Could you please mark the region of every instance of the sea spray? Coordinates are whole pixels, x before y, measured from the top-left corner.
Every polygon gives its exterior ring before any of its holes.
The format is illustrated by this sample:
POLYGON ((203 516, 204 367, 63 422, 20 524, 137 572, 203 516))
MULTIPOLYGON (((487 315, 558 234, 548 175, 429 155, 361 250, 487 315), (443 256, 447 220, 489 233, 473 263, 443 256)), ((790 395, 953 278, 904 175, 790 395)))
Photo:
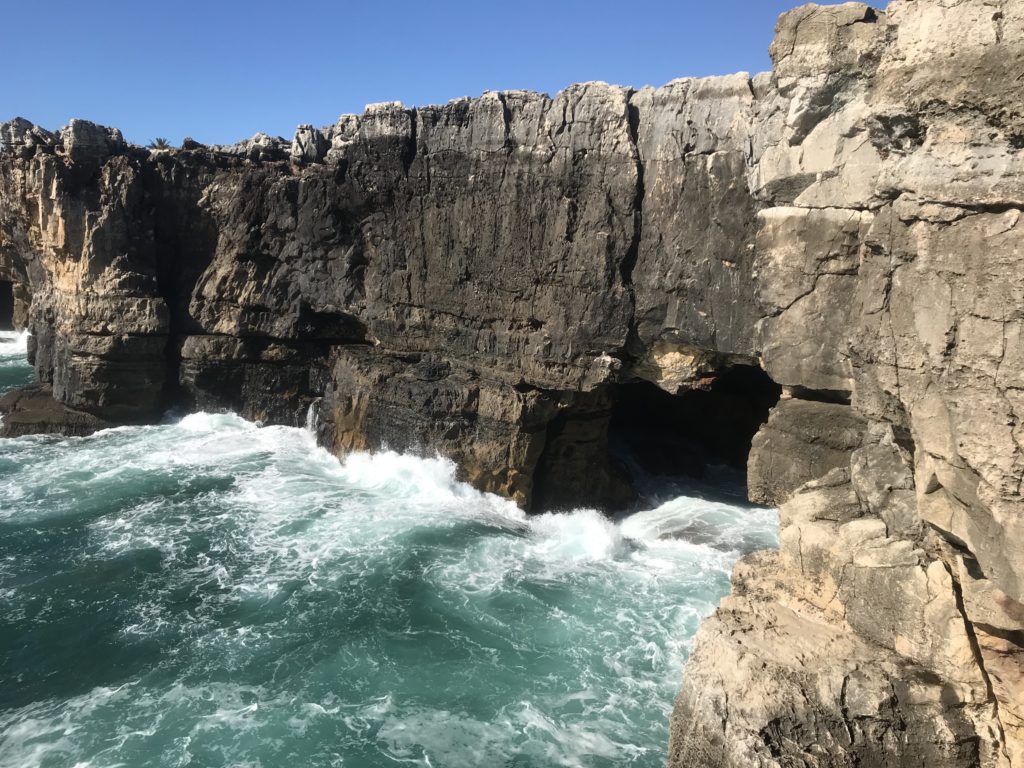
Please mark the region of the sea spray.
POLYGON ((6 364, 13 365, 18 362, 12 358, 23 357, 27 350, 28 341, 29 335, 27 331, 0 331, 0 359, 5 360, 6 364))
POLYGON ((320 397, 311 402, 307 410, 304 427, 310 434, 315 434, 319 423, 319 412, 322 400, 320 397))

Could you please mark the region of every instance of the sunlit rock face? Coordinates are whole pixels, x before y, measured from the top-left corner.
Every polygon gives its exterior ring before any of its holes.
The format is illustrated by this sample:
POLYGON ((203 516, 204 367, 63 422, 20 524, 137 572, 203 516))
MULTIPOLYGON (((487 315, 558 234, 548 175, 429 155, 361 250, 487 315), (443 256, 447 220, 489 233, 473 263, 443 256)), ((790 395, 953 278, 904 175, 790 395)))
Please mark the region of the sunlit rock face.
POLYGON ((781 17, 772 51, 776 67, 770 77, 758 78, 750 188, 759 204, 754 266, 760 360, 787 394, 755 439, 748 469, 752 496, 781 505, 781 552, 753 555, 735 570, 733 594, 701 628, 673 720, 671 766, 1024 766, 1024 525, 1020 335, 1024 304, 1020 210, 1024 196, 1019 79, 1024 69, 1024 5, 1012 2, 896 0, 883 13, 856 3, 827 7, 805 6, 781 17))
POLYGON ((30 329, 38 389, 5 397, 6 429, 80 432, 112 424, 152 421, 169 407, 228 409, 268 423, 302 424, 312 412, 320 441, 337 453, 384 446, 451 457, 469 482, 535 509, 629 505, 631 480, 611 450, 618 434, 645 434, 668 455, 700 446, 747 459, 751 497, 782 508, 781 552, 753 556, 737 568, 733 594, 700 631, 673 721, 671 766, 1020 766, 1024 760, 1024 453, 1021 449, 1024 378, 1023 159, 1024 6, 1014 0, 894 0, 884 12, 859 3, 796 8, 778 22, 772 73, 677 81, 657 89, 578 84, 553 97, 510 91, 418 109, 382 103, 323 128, 300 126, 292 143, 262 134, 236 145, 151 151, 128 145, 117 131, 78 121, 55 134, 19 119, 0 128, 0 281, 11 283, 13 325, 30 329), (649 385, 678 400, 708 392, 708 409, 666 401, 663 431, 635 396, 649 385), (735 372, 763 370, 736 388, 735 372))

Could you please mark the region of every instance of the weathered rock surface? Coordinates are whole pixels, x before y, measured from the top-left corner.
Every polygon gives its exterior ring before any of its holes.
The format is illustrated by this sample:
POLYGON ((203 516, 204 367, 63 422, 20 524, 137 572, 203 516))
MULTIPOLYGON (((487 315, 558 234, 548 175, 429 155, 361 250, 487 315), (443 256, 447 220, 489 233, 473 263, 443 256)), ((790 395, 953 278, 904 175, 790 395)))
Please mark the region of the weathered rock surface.
POLYGON ((789 398, 780 401, 772 411, 768 420, 754 437, 747 465, 748 477, 748 495, 751 501, 776 506, 787 500, 804 483, 817 479, 832 469, 849 466, 851 452, 860 445, 865 427, 864 421, 854 409, 844 404, 789 398))
POLYGON ((759 82, 751 186, 760 202, 755 250, 759 353, 766 371, 795 395, 828 401, 782 400, 755 440, 748 468, 753 497, 781 504, 781 553, 754 555, 737 566, 732 595, 701 628, 674 716, 670 766, 1024 766, 1024 591, 1021 400, 1015 395, 1024 379, 1016 349, 1024 308, 1021 274, 1020 75, 1024 68, 1024 5, 1017 2, 896 0, 883 13, 854 2, 826 8, 805 6, 781 17, 773 50, 775 68, 769 80, 759 82))
POLYGON ((28 292, 35 370, 59 402, 114 423, 152 420, 168 406, 233 409, 262 421, 301 424, 314 401, 323 417, 322 439, 339 449, 388 446, 442 452, 458 460, 466 478, 535 508, 595 504, 619 506, 632 496, 609 452, 608 432, 618 383, 648 378, 674 393, 709 385, 729 364, 752 361, 755 314, 750 284, 753 201, 746 187, 745 133, 752 97, 745 75, 637 91, 598 83, 573 86, 553 98, 526 92, 494 93, 412 111, 397 104, 376 104, 325 129, 301 126, 291 147, 263 134, 234 146, 150 151, 126 146, 116 132, 79 122, 54 135, 18 120, 7 125, 0 163, 0 279, 7 275, 28 292), (638 261, 672 263, 683 241, 717 231, 712 253, 689 256, 671 269, 705 291, 709 311, 718 280, 736 307, 720 320, 684 312, 685 296, 662 301, 657 283, 633 284, 638 261), (687 175, 691 206, 711 190, 723 200, 682 233, 674 220, 670 146, 699 116, 712 122, 697 132, 701 155, 687 175), (641 148, 665 166, 665 180, 645 191, 641 148), (638 293, 648 307, 641 336, 635 312, 638 293), (660 215, 643 228, 641 212, 647 200, 660 215), (692 322, 700 325, 698 344, 686 342, 692 322), (677 101, 696 112, 673 113, 677 101), (354 415, 352 399, 368 401, 354 415))
POLYGON ((54 399, 48 385, 32 385, 0 396, 0 410, 3 414, 2 430, 5 437, 16 437, 34 434, 58 434, 68 436, 84 436, 114 425, 101 419, 90 413, 74 410, 54 399))
POLYGON ((640 91, 597 83, 572 86, 556 96, 507 91, 415 110, 387 102, 323 128, 301 125, 292 142, 260 134, 236 145, 151 151, 129 145, 117 131, 79 121, 54 134, 20 119, 0 126, 0 280, 13 282, 14 323, 32 330, 31 357, 42 388, 6 398, 5 434, 50 431, 81 433, 104 425, 151 421, 169 407, 229 408, 261 421, 299 425, 313 412, 320 441, 336 452, 383 448, 442 453, 456 460, 466 480, 536 509, 629 503, 630 482, 614 452, 617 442, 643 440, 665 465, 690 464, 696 449, 747 462, 751 497, 781 506, 781 552, 753 555, 738 566, 732 595, 700 631, 673 721, 670 766, 698 766, 1024 766, 1024 222, 1023 4, 1018 0, 893 0, 884 12, 859 3, 801 7, 780 18, 770 74, 682 80, 640 91), (786 393, 756 436, 752 432, 781 389, 786 393))

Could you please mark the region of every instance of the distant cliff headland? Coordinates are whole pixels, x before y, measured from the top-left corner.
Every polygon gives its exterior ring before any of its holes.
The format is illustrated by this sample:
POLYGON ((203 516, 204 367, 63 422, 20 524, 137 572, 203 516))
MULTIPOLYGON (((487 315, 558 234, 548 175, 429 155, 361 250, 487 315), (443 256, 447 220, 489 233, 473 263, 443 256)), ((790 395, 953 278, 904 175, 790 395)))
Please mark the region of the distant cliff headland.
POLYGON ((712 459, 747 467, 751 499, 781 506, 781 551, 751 555, 737 566, 732 594, 701 628, 676 709, 669 760, 672 767, 1024 767, 1024 22, 1020 0, 894 0, 884 12, 859 3, 799 7, 778 22, 771 73, 679 81, 640 90, 597 83, 572 86, 555 96, 509 91, 417 109, 382 103, 325 128, 300 127, 291 143, 263 135, 237 145, 151 150, 126 143, 118 131, 77 120, 55 134, 18 118, 0 126, 0 320, 29 330, 37 384, 0 400, 6 436, 50 431, 81 435, 106 426, 154 421, 170 408, 231 410, 266 423, 315 424, 320 442, 337 453, 383 447, 448 455, 470 483, 534 510, 629 506, 634 493, 623 450, 648 471, 696 471, 712 459))

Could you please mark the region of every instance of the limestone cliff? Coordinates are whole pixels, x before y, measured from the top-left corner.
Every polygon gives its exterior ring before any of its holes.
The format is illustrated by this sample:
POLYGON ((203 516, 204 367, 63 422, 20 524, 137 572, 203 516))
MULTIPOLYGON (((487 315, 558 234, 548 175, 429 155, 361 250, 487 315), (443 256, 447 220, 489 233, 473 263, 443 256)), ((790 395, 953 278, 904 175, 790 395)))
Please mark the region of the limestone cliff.
POLYGON ((301 424, 312 407, 321 441, 337 452, 363 448, 439 451, 455 459, 467 480, 534 508, 627 504, 632 489, 614 449, 625 442, 652 468, 693 469, 708 452, 747 466, 752 499, 781 505, 782 551, 750 556, 736 570, 733 594, 701 628, 673 719, 671 766, 1024 766, 1024 252, 1024 108, 1024 4, 1018 0, 894 0, 883 13, 860 3, 799 7, 779 20, 771 74, 676 81, 656 90, 579 84, 555 97, 512 91, 415 109, 383 103, 321 130, 303 125, 290 143, 262 135, 237 145, 150 151, 127 144, 117 131, 78 121, 55 134, 18 119, 0 128, 0 282, 12 283, 13 322, 30 329, 38 387, 5 398, 5 434, 47 430, 81 433, 109 424, 151 421, 169 407, 231 408, 266 422, 301 424))
POLYGON ((49 389, 8 405, 7 433, 29 431, 39 423, 149 421, 169 406, 233 408, 254 419, 300 424, 315 401, 323 442, 339 451, 364 447, 438 450, 457 459, 470 481, 536 507, 581 503, 620 503, 628 495, 608 457, 609 385, 621 381, 669 377, 673 392, 707 382, 729 360, 752 362, 755 317, 752 288, 754 205, 746 184, 752 92, 746 75, 703 82, 681 81, 654 92, 592 84, 571 87, 554 98, 515 91, 412 110, 393 104, 377 105, 323 130, 301 127, 291 145, 264 135, 235 146, 152 151, 126 145, 119 133, 77 120, 56 135, 19 120, 5 125, 0 173, 0 271, 24 291, 37 378, 49 389), (691 263, 672 263, 699 242, 691 263), (683 282, 704 294, 692 302, 683 282), (674 271, 669 291, 659 273, 674 271), (680 205, 700 206, 680 219, 680 205))
POLYGON ((760 359, 773 379, 791 389, 754 440, 748 471, 754 497, 781 505, 781 552, 756 554, 737 566, 732 594, 701 628, 673 719, 671 766, 1024 766, 1024 498, 1022 327, 1024 320, 1024 154, 1021 80, 1024 75, 1024 4, 1014 0, 896 0, 882 13, 854 3, 830 7, 805 6, 781 17, 772 51, 776 67, 755 116, 752 188, 760 201, 755 256, 760 359))

